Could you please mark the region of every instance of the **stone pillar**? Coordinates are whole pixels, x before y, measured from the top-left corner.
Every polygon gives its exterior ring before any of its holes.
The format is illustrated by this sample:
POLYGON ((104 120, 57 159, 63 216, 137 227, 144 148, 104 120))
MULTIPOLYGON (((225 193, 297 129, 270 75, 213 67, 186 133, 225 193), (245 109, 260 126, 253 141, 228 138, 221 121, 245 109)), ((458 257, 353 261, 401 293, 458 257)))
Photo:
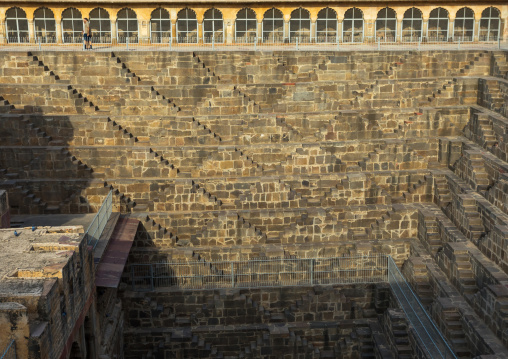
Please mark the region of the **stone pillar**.
POLYGON ((62 35, 62 20, 60 19, 55 19, 56 26, 55 31, 56 29, 56 42, 60 44, 63 42, 62 35))
POLYGON ((111 33, 112 43, 115 44, 117 43, 117 20, 116 18, 112 18, 111 21, 111 33))
POLYGON ((290 40, 290 34, 289 23, 289 19, 284 19, 284 24, 283 35, 284 39, 288 39, 288 43, 290 40))
POLYGON ((399 15, 398 15, 397 19, 396 32, 396 42, 401 42, 402 40, 402 28, 403 18, 403 14, 399 15))
POLYGON ((178 42, 176 41, 178 35, 177 34, 176 23, 177 19, 176 18, 172 18, 171 21, 171 41, 174 43, 178 42))
POLYGON ((235 35, 234 20, 228 19, 224 19, 224 43, 233 43, 234 41, 235 35))
POLYGON ((343 19, 339 19, 338 21, 337 30, 337 38, 340 40, 342 40, 343 30, 343 19))
POLYGON ((374 20, 364 20, 364 38, 367 37, 373 37, 375 42, 375 37, 374 20))
POLYGON ((422 41, 423 39, 423 38, 427 38, 428 34, 427 32, 428 30, 428 18, 423 18, 422 31, 422 41))
POLYGON ((316 25, 317 18, 311 18, 310 29, 310 42, 317 42, 317 23, 316 25))
MULTIPOLYGON (((480 18, 475 18, 474 32, 473 37, 474 41, 479 41, 480 22, 480 18)), ((481 15, 482 14, 478 15, 481 16, 481 15)), ((476 11, 475 14, 476 16, 476 11)))
POLYGON ((150 33, 149 28, 150 20, 144 19, 138 19, 138 36, 140 40, 140 42, 142 42, 141 39, 144 38, 146 38, 145 39, 150 37, 150 33))
POLYGON ((454 30, 455 15, 451 15, 449 19, 448 28, 448 38, 447 40, 451 38, 453 42, 454 30))
POLYGON ((259 43, 263 42, 262 25, 262 19, 260 22, 258 19, 257 26, 257 33, 258 41, 259 43))
POLYGON ((28 20, 28 28, 29 40, 31 43, 35 42, 34 25, 34 24, 33 20, 28 20))
POLYGON ((0 21, 0 43, 4 43, 8 42, 6 40, 7 35, 6 30, 6 23, 4 20, 4 18, 1 18, 0 21))
POLYGON ((201 19, 199 20, 198 18, 197 25, 197 37, 198 35, 197 43, 202 43, 204 42, 203 35, 203 20, 201 19))

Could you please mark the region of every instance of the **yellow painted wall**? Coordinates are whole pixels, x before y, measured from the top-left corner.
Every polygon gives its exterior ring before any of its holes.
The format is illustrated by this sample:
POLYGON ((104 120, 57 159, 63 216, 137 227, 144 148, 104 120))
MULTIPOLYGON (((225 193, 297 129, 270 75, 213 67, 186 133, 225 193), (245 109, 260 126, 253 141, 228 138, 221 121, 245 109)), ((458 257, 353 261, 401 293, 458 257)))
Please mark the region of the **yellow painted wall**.
MULTIPOLYGON (((42 1, 39 6, 23 5, 13 3, 0 5, 0 36, 5 34, 5 13, 11 6, 18 6, 24 10, 31 26, 34 12, 40 6, 45 6, 53 11, 57 24, 61 19, 61 13, 70 6, 79 9, 83 17, 88 17, 91 10, 98 6, 86 6, 82 2, 76 3, 68 2, 65 6, 49 3, 45 5, 42 1)), ((246 6, 236 3, 234 4, 221 4, 215 8, 222 12, 224 20, 224 26, 227 35, 234 36, 234 24, 237 12, 246 6)), ((139 23, 139 37, 149 37, 149 24, 152 11, 156 8, 139 5, 129 4, 129 8, 136 12, 139 23)), ((358 5, 364 14, 365 26, 365 36, 373 36, 373 27, 378 11, 384 8, 386 4, 380 5, 372 3, 372 6, 358 5)), ((466 3, 460 5, 454 4, 440 6, 449 11, 451 21, 455 20, 455 14, 460 8, 467 6, 474 11, 476 22, 481 18, 482 11, 490 6, 489 4, 473 5, 466 3)), ((501 34, 504 39, 508 38, 508 4, 494 6, 501 11, 502 27, 501 34)), ((304 6, 310 13, 312 22, 316 20, 318 12, 327 5, 322 3, 309 3, 304 6)), ((292 11, 299 7, 283 3, 274 5, 274 7, 282 11, 285 21, 289 21, 292 11)), ((405 11, 413 6, 412 4, 402 5, 398 2, 389 7, 396 11, 398 21, 402 20, 405 11)), ((116 21, 118 11, 125 6, 105 4, 101 8, 107 10, 113 23, 116 21)), ((187 7, 196 12, 198 23, 202 23, 205 11, 211 6, 195 5, 191 4, 187 7)), ((263 4, 248 6, 255 11, 258 21, 262 21, 264 12, 273 7, 263 3, 263 4)), ((171 6, 165 5, 161 7, 167 10, 173 23, 175 22, 179 11, 185 7, 181 6, 171 6)), ((338 20, 342 22, 345 12, 353 6, 336 6, 334 2, 329 7, 336 11, 338 20)), ((436 5, 415 6, 422 11, 424 20, 428 20, 431 10, 439 6, 436 5)))

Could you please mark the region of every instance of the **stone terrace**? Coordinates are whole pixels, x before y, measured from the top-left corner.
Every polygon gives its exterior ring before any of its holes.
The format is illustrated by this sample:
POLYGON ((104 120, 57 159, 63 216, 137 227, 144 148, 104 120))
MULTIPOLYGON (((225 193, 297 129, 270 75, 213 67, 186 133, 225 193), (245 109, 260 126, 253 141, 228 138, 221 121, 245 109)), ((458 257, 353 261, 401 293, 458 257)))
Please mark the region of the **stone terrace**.
MULTIPOLYGON (((506 327, 507 284, 508 190, 508 88, 505 53, 480 51, 440 51, 436 52, 333 52, 73 53, 0 53, 5 66, 0 72, 1 122, 0 179, 10 198, 11 214, 94 213, 112 188, 117 209, 142 221, 130 257, 129 264, 171 260, 187 261, 240 260, 256 258, 304 258, 383 253, 392 255, 459 357, 508 357, 506 327)), ((415 358, 422 348, 385 285, 286 289, 139 293, 121 285, 125 314, 125 341, 127 358, 174 357, 274 357, 415 358)), ((124 276, 129 284, 129 265, 124 276)))

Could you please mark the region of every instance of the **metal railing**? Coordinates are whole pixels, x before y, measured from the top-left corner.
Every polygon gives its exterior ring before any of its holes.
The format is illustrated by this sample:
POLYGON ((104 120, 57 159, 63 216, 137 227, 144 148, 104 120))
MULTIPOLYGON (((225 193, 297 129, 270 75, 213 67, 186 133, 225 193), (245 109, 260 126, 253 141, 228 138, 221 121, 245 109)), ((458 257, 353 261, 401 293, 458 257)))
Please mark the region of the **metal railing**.
MULTIPOLYGON (((296 36, 288 37, 224 37, 220 36, 198 37, 194 34, 184 37, 139 37, 135 36, 127 37, 92 37, 90 41, 93 51, 212 51, 216 50, 227 51, 366 51, 451 50, 489 50, 508 49, 508 40, 499 38, 482 41, 472 38, 450 37, 446 39, 438 37, 408 37, 404 38, 364 36, 355 38, 326 36, 314 37, 300 37, 296 36)), ((52 38, 16 38, 0 38, 0 51, 85 51, 85 43, 82 38, 72 37, 66 37, 60 40, 52 38)))
POLYGON ((421 344, 430 358, 456 358, 454 353, 436 325, 423 306, 416 295, 411 288, 409 284, 405 279, 392 258, 388 256, 387 266, 388 274, 388 282, 400 306, 404 312, 421 344))
POLYGON ((84 235, 84 239, 87 240, 88 245, 93 246, 94 250, 112 212, 112 191, 109 192, 106 198, 86 231, 84 235))
POLYGON ((328 258, 294 259, 259 259, 243 261, 227 261, 203 263, 198 261, 184 262, 173 262, 142 264, 131 264, 131 270, 132 286, 134 290, 153 290, 157 288, 188 289, 244 288, 343 284, 376 283, 387 281, 387 257, 383 255, 376 256, 360 256, 328 258))
POLYGON ((381 254, 372 256, 358 256, 322 258, 288 259, 257 259, 242 261, 226 261, 210 262, 190 261, 141 264, 131 264, 131 283, 134 291, 150 291, 161 288, 180 290, 197 290, 227 288, 242 288, 355 284, 388 283, 396 299, 409 321, 421 348, 429 358, 456 358, 454 352, 401 273, 391 256, 381 254))
POLYGON ((16 359, 16 352, 15 345, 15 341, 16 340, 12 339, 3 353, 2 355, 1 353, 0 359, 16 359))

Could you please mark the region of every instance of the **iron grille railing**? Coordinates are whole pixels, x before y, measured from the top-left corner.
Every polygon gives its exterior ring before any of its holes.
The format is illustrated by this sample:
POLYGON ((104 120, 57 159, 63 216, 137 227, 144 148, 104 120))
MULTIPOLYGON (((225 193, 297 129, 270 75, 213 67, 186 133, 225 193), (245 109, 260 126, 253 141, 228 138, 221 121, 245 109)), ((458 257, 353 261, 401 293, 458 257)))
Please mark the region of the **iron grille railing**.
POLYGON ((87 240, 88 245, 93 246, 94 250, 112 212, 112 191, 110 191, 101 206, 85 233, 84 235, 84 239, 87 240))
POLYGON ((388 257, 388 282, 396 299, 404 312, 421 344, 430 358, 456 358, 455 354, 421 303, 416 295, 412 290, 409 284, 405 279, 390 255, 388 257))
POLYGON ((294 259, 261 259, 242 261, 227 261, 203 263, 198 261, 184 262, 171 262, 144 264, 131 264, 131 270, 132 285, 134 290, 153 290, 157 288, 186 289, 246 288, 259 287, 268 287, 365 283, 387 282, 387 256, 360 256, 328 258, 294 259))
POLYGON ((429 358, 456 358, 455 354, 399 270, 391 256, 379 254, 372 256, 356 256, 325 258, 285 259, 260 259, 241 261, 230 261, 204 262, 197 261, 152 263, 148 264, 131 264, 131 283, 134 291, 151 291, 157 289, 194 290, 229 288, 245 288, 324 285, 389 283, 391 289, 400 306, 405 313, 408 320, 422 349, 429 358))
MULTIPOLYGON (((508 40, 500 37, 480 39, 472 37, 396 37, 357 36, 353 38, 346 36, 318 36, 264 37, 247 37, 219 36, 199 37, 193 34, 183 37, 142 37, 134 36, 126 37, 120 36, 115 38, 109 37, 92 37, 90 41, 93 51, 213 51, 217 50, 224 51, 347 51, 371 51, 450 50, 489 50, 508 49, 508 40)), ((82 51, 87 50, 82 38, 78 37, 64 37, 60 43, 55 38, 0 37, 0 51, 82 51)))
POLYGON ((0 359, 16 359, 16 353, 15 344, 15 340, 11 340, 4 352, 1 354, 0 359))

